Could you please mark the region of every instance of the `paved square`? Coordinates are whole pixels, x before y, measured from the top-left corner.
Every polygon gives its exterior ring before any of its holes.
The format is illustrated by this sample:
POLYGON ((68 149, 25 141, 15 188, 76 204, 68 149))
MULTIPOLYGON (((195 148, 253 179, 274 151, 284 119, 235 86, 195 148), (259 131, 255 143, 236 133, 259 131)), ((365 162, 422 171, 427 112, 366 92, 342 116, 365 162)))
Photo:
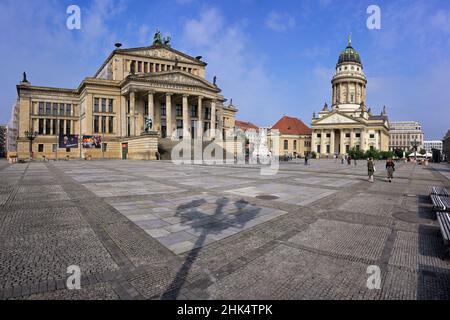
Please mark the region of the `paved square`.
POLYGON ((439 166, 426 168, 413 164, 398 164, 393 184, 386 182, 384 170, 377 171, 374 184, 367 182, 365 162, 349 166, 330 160, 312 160, 310 167, 296 162, 281 163, 277 174, 266 176, 260 175, 260 167, 240 165, 177 165, 163 161, 79 161, 37 162, 11 165, 0 161, 0 299, 450 299, 450 261, 441 259, 445 250, 436 217, 431 211, 428 188, 431 184, 449 187, 448 167, 439 166), (67 269, 71 265, 80 266, 82 287, 78 292, 66 289, 67 269), (367 289, 367 266, 380 266, 382 279, 381 290, 367 289))

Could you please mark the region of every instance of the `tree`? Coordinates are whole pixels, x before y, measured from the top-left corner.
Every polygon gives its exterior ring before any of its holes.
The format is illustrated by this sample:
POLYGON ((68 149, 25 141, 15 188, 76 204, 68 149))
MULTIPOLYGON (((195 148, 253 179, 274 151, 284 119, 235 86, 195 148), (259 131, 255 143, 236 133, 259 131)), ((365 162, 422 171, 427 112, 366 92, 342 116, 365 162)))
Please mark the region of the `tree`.
POLYGON ((317 158, 317 153, 314 151, 312 151, 311 154, 312 158, 315 159, 317 158))
POLYGON ((422 155, 425 155, 426 154, 426 150, 425 149, 421 149, 419 153, 422 155))
POLYGON ((401 149, 395 149, 394 151, 395 155, 399 158, 402 158, 403 156, 403 152, 405 152, 401 149))
POLYGON ((390 159, 394 158, 395 154, 393 151, 381 151, 380 154, 381 159, 390 159))
POLYGON ((358 148, 354 147, 348 151, 348 155, 353 159, 363 159, 364 157, 364 152, 358 148))
POLYGON ((377 160, 379 160, 381 156, 380 151, 374 148, 372 149, 370 149, 365 152, 365 158, 371 158, 377 160))

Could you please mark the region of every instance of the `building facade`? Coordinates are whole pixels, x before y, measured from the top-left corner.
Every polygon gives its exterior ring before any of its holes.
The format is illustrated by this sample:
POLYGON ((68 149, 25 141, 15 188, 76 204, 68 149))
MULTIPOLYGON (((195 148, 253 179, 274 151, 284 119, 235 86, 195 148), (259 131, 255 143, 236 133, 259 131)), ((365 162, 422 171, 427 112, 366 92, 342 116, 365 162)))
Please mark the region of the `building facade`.
POLYGON ((426 151, 428 153, 432 153, 433 148, 434 149, 439 150, 442 154, 443 146, 443 142, 440 140, 431 140, 429 141, 423 141, 423 147, 426 151))
POLYGON ((447 161, 449 161, 450 159, 450 130, 448 130, 448 131, 444 138, 443 139, 443 152, 447 161))
POLYGON ((19 158, 29 158, 29 142, 25 136, 26 131, 37 132, 37 138, 32 142, 33 157, 60 158, 64 157, 79 158, 90 156, 94 158, 114 158, 155 159, 158 147, 158 139, 201 138, 208 140, 220 139, 224 131, 234 127, 236 109, 232 104, 226 105, 226 101, 216 83, 216 76, 212 83, 205 79, 206 65, 199 56, 195 58, 171 48, 169 40, 161 39, 158 31, 155 35, 153 45, 146 47, 123 49, 119 43, 93 77, 86 77, 76 89, 52 88, 32 85, 26 78, 17 86, 19 115, 17 147, 19 158), (89 140, 94 136, 96 141, 102 141, 101 148, 83 148, 82 143, 84 137, 89 140), (71 140, 73 144, 63 144, 60 140, 64 137, 71 140))
POLYGON ((7 155, 7 143, 8 129, 7 125, 0 125, 0 158, 5 158, 7 155))
POLYGON ((331 83, 332 87, 332 102, 331 110, 326 102, 323 108, 318 114, 314 113, 312 121, 312 135, 311 140, 312 150, 321 156, 343 155, 348 153, 351 148, 357 148, 361 150, 376 149, 383 151, 387 151, 389 147, 389 124, 385 106, 379 115, 374 115, 371 108, 366 107, 366 88, 367 82, 359 53, 352 46, 351 38, 349 37, 348 46, 340 54, 331 83))
POLYGON ((311 152, 311 129, 303 123, 300 119, 293 117, 283 116, 273 127, 272 125, 271 131, 277 130, 279 135, 279 148, 278 155, 295 157, 300 156, 304 157, 311 152))
POLYGON ((414 143, 417 143, 418 152, 424 146, 422 126, 418 122, 414 121, 399 121, 397 122, 390 122, 390 141, 389 148, 391 151, 398 150, 408 151, 412 149, 414 143))

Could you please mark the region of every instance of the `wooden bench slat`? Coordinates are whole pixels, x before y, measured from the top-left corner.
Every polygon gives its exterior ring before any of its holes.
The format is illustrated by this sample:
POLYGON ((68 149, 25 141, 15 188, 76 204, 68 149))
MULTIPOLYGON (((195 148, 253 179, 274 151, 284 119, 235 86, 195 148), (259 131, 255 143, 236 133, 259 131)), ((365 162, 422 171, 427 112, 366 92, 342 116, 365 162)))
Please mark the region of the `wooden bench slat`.
POLYGON ((442 235, 446 244, 450 244, 450 216, 448 213, 444 212, 437 212, 438 221, 440 226, 441 232, 442 235))

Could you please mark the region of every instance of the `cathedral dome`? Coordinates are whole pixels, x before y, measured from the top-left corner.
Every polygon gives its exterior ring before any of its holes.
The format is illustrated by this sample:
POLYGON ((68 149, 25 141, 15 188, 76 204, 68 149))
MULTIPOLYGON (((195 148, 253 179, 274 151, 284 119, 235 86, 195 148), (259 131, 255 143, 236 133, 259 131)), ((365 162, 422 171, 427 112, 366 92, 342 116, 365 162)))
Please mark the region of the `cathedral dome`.
POLYGON ((361 65, 361 59, 359 53, 352 47, 351 38, 350 36, 349 39, 348 45, 345 50, 341 52, 340 57, 339 55, 338 65, 344 63, 351 62, 356 63, 361 65))

